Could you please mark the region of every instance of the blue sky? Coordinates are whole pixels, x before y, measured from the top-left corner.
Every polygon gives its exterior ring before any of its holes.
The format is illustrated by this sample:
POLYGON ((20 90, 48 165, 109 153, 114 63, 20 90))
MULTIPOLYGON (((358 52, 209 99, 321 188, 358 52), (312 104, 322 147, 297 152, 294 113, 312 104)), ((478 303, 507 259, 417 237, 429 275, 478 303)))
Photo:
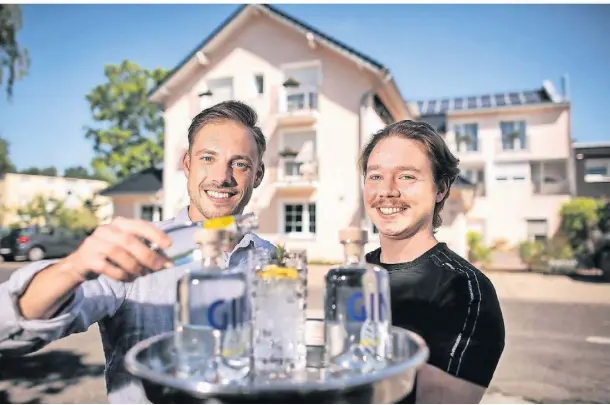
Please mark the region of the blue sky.
MULTIPOLYGON (((569 73, 573 136, 579 141, 610 140, 606 120, 610 111, 610 5, 277 5, 280 9, 371 56, 390 68, 404 96, 410 100, 537 88, 548 78, 559 89, 561 75, 569 73)), ((24 27, 18 38, 21 44, 29 49, 32 61, 30 75, 16 84, 13 102, 7 103, 3 88, 0 97, 0 135, 9 140, 13 159, 18 168, 54 165, 60 169, 77 164, 88 166, 92 156, 92 143, 84 138, 84 126, 92 123, 84 94, 103 81, 103 65, 129 59, 147 68, 158 66, 171 69, 238 6, 226 5, 23 5, 24 27)))

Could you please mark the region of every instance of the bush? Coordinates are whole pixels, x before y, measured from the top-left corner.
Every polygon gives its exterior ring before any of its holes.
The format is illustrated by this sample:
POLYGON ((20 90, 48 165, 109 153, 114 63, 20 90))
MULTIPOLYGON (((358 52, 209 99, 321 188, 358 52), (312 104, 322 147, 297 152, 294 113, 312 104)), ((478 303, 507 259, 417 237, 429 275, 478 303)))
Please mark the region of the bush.
POLYGON ((477 232, 473 231, 469 231, 467 234, 468 260, 473 263, 478 262, 485 264, 489 264, 491 260, 491 253, 493 249, 484 245, 482 235, 477 232))
POLYGON ((524 241, 519 244, 519 255, 522 261, 531 269, 546 268, 549 260, 553 259, 568 260, 573 258, 573 252, 567 238, 563 235, 559 233, 547 242, 535 241, 524 241))
POLYGON ((519 244, 518 248, 520 259, 531 269, 543 267, 546 261, 544 257, 545 247, 543 243, 539 241, 524 241, 519 244))
POLYGON ((560 225, 560 233, 565 236, 567 242, 575 253, 582 253, 586 250, 587 242, 591 230, 599 226, 601 216, 605 207, 601 200, 597 200, 592 198, 576 198, 563 204, 560 211, 561 220, 560 225))

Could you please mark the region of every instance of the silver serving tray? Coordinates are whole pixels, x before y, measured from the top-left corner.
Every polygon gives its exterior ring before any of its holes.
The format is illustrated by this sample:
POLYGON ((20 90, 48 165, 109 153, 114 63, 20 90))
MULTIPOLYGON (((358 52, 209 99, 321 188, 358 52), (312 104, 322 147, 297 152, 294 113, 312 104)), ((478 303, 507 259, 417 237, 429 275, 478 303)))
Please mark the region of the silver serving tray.
POLYGON ((175 403, 347 403, 397 403, 412 391, 417 369, 427 361, 429 354, 429 349, 421 337, 413 332, 397 327, 392 328, 393 354, 391 364, 381 370, 367 374, 351 374, 347 376, 335 377, 325 374, 323 365, 324 349, 321 339, 323 328, 323 321, 310 319, 307 323, 308 362, 308 374, 305 380, 297 382, 286 380, 276 380, 260 382, 253 381, 238 385, 223 385, 178 378, 173 375, 174 361, 173 332, 158 335, 138 343, 127 352, 125 359, 126 369, 142 381, 150 402, 175 403))

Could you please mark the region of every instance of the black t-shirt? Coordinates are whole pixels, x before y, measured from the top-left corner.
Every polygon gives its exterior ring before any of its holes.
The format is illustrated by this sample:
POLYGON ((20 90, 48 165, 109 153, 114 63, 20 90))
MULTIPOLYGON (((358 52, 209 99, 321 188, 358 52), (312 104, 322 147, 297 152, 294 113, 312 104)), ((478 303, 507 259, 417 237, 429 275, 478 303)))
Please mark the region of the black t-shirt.
MULTIPOLYGON (((439 243, 412 262, 393 264, 380 263, 381 250, 377 249, 365 255, 368 262, 381 265, 389 271, 390 279, 392 319, 394 325, 410 330, 420 335, 426 342, 430 351, 428 363, 456 377, 484 387, 488 387, 504 348, 505 340, 505 331, 503 317, 495 289, 488 278, 468 262, 448 248, 445 243, 439 243)), ((415 390, 400 403, 413 403, 416 395, 415 390)))

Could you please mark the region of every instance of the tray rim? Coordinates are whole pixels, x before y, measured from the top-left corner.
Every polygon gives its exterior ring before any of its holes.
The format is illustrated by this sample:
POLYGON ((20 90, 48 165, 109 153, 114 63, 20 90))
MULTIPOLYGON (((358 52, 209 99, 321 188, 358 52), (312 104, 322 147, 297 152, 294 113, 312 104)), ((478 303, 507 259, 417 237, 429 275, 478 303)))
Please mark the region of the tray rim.
POLYGON ((417 351, 406 360, 389 366, 373 373, 351 375, 347 378, 340 378, 325 380, 298 382, 294 383, 286 380, 277 380, 258 385, 237 385, 219 384, 175 378, 169 378, 163 374, 144 366, 136 360, 138 354, 156 343, 170 338, 176 333, 173 331, 165 332, 139 342, 129 349, 125 356, 124 363, 126 370, 139 379, 144 380, 185 392, 195 397, 204 398, 216 395, 230 396, 243 395, 262 395, 272 393, 297 393, 302 394, 352 390, 378 382, 393 378, 411 370, 416 370, 427 362, 430 353, 427 345, 421 336, 409 330, 392 325, 392 334, 397 333, 405 335, 417 345, 417 351))

